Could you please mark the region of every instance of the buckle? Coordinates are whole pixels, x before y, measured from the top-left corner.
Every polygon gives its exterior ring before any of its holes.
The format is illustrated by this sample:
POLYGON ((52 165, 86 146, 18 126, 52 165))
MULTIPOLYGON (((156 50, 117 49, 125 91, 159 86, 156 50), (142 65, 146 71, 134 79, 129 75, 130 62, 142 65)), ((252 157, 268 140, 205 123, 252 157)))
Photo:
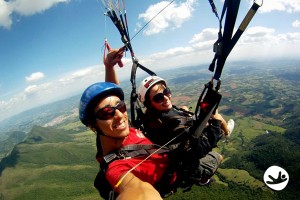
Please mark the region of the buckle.
POLYGON ((111 154, 106 154, 108 155, 104 156, 103 160, 104 159, 106 163, 108 163, 115 159, 116 157, 117 159, 117 155, 114 153, 109 153, 111 154))
POLYGON ((126 159, 126 151, 122 150, 121 150, 119 151, 118 152, 119 156, 124 159, 126 159))

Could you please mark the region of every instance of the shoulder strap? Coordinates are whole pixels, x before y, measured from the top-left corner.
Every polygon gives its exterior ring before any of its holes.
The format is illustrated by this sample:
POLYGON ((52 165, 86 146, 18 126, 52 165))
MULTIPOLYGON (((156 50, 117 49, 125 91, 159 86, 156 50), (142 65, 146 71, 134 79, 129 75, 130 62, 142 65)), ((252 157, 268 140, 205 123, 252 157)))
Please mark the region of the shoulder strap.
POLYGON ((166 153, 170 151, 168 148, 164 147, 165 148, 160 148, 160 146, 155 144, 148 144, 150 145, 142 144, 135 144, 131 145, 128 145, 119 149, 120 150, 113 151, 105 156, 103 157, 103 161, 101 161, 105 163, 106 166, 109 166, 107 165, 115 160, 118 160, 127 158, 131 158, 141 156, 149 155, 153 153, 154 152, 156 152, 156 154, 166 153))
POLYGON ((141 69, 150 75, 153 76, 157 75, 154 72, 140 64, 137 59, 136 57, 132 57, 133 65, 132 65, 130 81, 132 85, 132 88, 130 100, 131 114, 131 123, 132 123, 134 127, 139 128, 142 126, 143 122, 143 116, 144 114, 140 105, 137 100, 138 96, 136 90, 136 72, 139 67, 141 69), (137 117, 136 115, 137 113, 137 117))

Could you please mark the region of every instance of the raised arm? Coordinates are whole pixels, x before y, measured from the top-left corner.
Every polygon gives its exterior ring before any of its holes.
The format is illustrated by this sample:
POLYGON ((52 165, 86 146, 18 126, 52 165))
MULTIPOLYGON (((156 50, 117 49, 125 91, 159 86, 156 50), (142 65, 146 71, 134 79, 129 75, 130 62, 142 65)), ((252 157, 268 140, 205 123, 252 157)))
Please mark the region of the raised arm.
POLYGON ((117 84, 119 84, 119 82, 116 71, 114 67, 117 63, 122 63, 121 60, 123 56, 123 52, 124 52, 123 48, 119 48, 121 49, 111 49, 106 56, 107 57, 103 60, 105 67, 105 81, 107 82, 111 82, 117 84))
POLYGON ((158 191, 150 184, 141 180, 131 173, 129 173, 123 180, 119 187, 120 192, 118 197, 117 200, 126 200, 130 199, 139 200, 162 200, 162 199, 158 191))

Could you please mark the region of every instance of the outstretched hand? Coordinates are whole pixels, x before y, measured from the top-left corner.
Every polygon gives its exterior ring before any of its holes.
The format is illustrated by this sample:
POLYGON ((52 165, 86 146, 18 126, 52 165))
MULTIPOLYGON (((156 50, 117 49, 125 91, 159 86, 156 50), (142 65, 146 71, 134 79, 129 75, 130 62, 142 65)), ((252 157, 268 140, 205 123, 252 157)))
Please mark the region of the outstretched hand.
POLYGON ((122 60, 121 60, 124 54, 124 49, 123 47, 119 49, 109 49, 108 53, 107 53, 106 57, 104 57, 103 61, 105 66, 108 68, 112 68, 113 67, 118 63, 119 67, 123 67, 123 65, 122 60))

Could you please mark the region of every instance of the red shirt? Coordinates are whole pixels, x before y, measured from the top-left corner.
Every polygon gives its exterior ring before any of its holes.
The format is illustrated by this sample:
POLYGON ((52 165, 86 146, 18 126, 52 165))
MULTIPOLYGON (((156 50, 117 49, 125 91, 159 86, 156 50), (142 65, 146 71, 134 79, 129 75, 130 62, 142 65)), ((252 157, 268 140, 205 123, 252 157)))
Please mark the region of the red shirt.
MULTIPOLYGON (((130 172, 140 179, 153 185, 161 178, 165 170, 168 165, 168 159, 166 154, 154 154, 138 166, 130 172)), ((146 156, 137 157, 121 160, 116 160, 109 164, 108 169, 106 173, 106 177, 110 184, 114 187, 126 172, 130 170, 142 161, 146 156)), ((123 146, 134 144, 153 144, 146 138, 142 132, 134 128, 130 128, 130 133, 122 145, 123 146)))

